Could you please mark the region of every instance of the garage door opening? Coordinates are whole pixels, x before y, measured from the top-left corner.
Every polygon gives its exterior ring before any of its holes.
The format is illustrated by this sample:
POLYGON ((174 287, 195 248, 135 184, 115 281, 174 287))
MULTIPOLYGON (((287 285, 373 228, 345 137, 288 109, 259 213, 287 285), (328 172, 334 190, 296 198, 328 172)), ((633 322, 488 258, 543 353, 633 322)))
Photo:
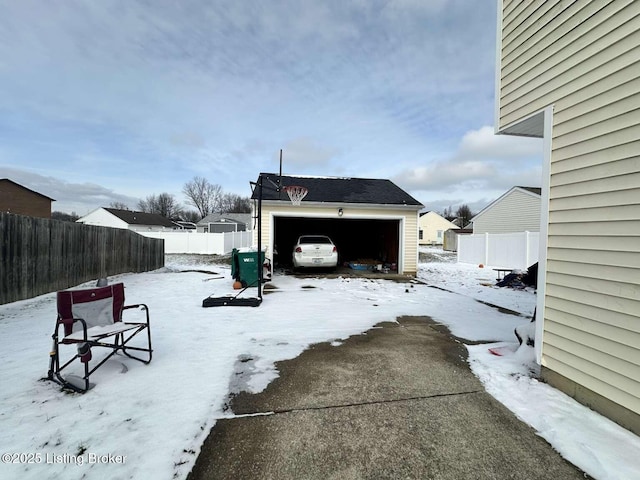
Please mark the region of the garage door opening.
POLYGON ((397 271, 400 243, 400 220, 307 218, 297 217, 274 217, 274 246, 278 254, 274 259, 276 266, 285 267, 292 267, 292 254, 293 248, 299 236, 316 234, 329 236, 337 246, 339 257, 339 266, 348 262, 359 263, 365 261, 370 261, 387 265, 391 269, 397 271))

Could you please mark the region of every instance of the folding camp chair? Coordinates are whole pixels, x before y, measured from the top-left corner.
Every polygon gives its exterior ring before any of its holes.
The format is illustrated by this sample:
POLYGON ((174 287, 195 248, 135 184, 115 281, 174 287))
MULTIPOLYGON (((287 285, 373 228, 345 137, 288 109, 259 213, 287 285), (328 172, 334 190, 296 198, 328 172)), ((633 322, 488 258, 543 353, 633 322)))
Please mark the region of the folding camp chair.
POLYGON ((83 393, 91 388, 90 376, 108 360, 118 352, 147 364, 151 361, 152 353, 148 305, 140 304, 125 306, 124 286, 121 282, 111 285, 93 288, 58 291, 57 296, 57 308, 58 314, 53 339, 48 378, 67 388, 83 393), (122 321, 123 310, 139 308, 146 313, 146 322, 127 323, 122 321), (66 378, 62 376, 62 371, 73 363, 77 358, 84 366, 84 377, 69 375, 66 378), (112 351, 95 365, 90 365, 92 347, 104 347, 112 351), (75 354, 63 364, 61 358, 61 351, 68 352, 67 348, 61 348, 61 344, 76 346, 75 354), (130 343, 133 338, 146 330, 146 346, 131 346, 130 343), (143 359, 129 352, 142 352, 143 359), (59 336, 61 326, 65 335, 59 336))

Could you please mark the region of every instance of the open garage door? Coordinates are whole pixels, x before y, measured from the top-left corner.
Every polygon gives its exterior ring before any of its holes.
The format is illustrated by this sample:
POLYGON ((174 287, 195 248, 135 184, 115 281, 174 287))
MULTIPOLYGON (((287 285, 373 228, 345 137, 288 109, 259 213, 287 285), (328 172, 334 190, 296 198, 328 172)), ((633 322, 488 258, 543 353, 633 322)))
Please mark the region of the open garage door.
POLYGON ((288 267, 292 266, 292 249, 300 235, 316 234, 329 236, 337 246, 340 266, 346 262, 356 262, 366 260, 373 260, 380 263, 397 267, 399 258, 400 238, 400 220, 326 218, 281 217, 275 216, 274 221, 274 244, 278 253, 275 259, 277 265, 288 267))

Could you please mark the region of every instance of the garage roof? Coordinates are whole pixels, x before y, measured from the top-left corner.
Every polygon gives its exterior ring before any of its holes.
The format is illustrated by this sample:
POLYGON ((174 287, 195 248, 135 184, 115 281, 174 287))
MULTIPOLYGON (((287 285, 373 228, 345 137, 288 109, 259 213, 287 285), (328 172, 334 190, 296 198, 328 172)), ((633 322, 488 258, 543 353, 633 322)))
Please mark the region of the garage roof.
MULTIPOLYGON (((422 204, 388 179, 373 179, 334 177, 288 176, 283 175, 280 179, 280 186, 305 186, 309 191, 303 202, 321 202, 361 204, 394 205, 402 205, 422 207, 422 204)), ((278 184, 279 175, 271 173, 261 173, 263 187, 263 200, 280 200, 290 202, 285 192, 277 192, 274 186, 278 184)), ((257 199, 258 195, 255 189, 251 198, 257 199)))

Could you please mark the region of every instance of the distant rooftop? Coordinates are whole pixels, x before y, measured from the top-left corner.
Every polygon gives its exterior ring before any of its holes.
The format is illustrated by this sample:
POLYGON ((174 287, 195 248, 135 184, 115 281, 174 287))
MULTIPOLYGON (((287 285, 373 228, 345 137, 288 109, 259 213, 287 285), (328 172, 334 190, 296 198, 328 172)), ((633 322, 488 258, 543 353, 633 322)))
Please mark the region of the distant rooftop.
POLYGON ((147 213, 143 212, 116 209, 112 208, 103 208, 107 211, 130 225, 155 225, 174 228, 176 225, 169 219, 158 214, 147 213))
POLYGON ((1 177, 0 182, 5 182, 10 183, 16 186, 28 191, 32 193, 53 201, 55 201, 55 199, 26 187, 15 182, 7 178, 2 178, 1 177))

